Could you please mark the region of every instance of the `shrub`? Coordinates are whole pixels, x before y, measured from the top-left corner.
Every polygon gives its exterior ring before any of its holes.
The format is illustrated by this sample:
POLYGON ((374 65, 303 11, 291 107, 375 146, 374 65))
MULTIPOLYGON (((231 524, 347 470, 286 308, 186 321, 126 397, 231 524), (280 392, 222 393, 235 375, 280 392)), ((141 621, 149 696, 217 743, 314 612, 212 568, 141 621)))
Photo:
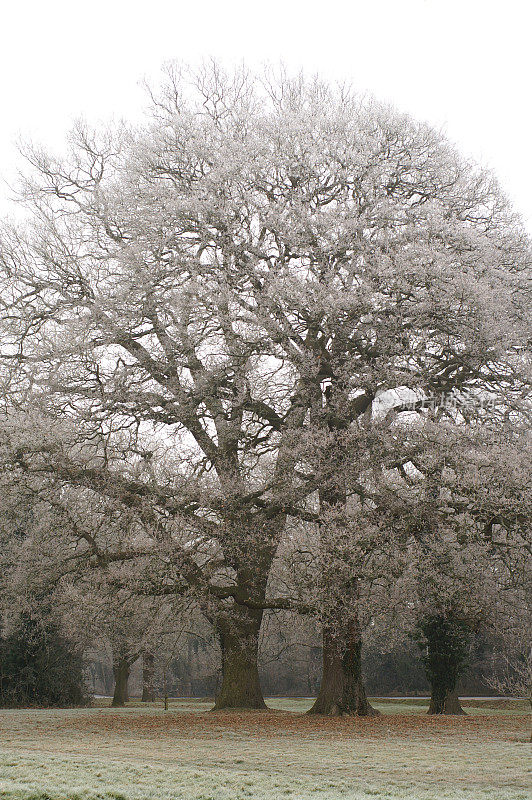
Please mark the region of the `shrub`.
POLYGON ((15 629, 6 637, 0 640, 0 705, 4 707, 33 706, 49 707, 86 705, 89 701, 85 684, 82 655, 75 646, 61 632, 57 623, 23 612, 15 629))

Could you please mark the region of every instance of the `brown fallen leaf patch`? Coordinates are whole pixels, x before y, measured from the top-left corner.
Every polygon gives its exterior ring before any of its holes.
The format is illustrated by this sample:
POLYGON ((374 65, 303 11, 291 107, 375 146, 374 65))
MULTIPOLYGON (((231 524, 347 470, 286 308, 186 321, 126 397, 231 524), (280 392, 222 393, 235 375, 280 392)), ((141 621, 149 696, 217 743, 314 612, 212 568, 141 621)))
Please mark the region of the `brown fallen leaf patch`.
POLYGON ((170 710, 150 713, 120 712, 90 710, 84 713, 46 720, 50 730, 66 732, 71 731, 73 735, 93 734, 109 734, 123 738, 149 737, 150 734, 183 738, 218 738, 226 736, 264 739, 291 736, 332 739, 387 738, 432 739, 480 738, 507 739, 515 735, 515 731, 526 731, 527 718, 501 714, 490 716, 465 716, 455 717, 403 714, 383 715, 376 717, 349 717, 331 718, 286 711, 227 711, 186 713, 170 710))

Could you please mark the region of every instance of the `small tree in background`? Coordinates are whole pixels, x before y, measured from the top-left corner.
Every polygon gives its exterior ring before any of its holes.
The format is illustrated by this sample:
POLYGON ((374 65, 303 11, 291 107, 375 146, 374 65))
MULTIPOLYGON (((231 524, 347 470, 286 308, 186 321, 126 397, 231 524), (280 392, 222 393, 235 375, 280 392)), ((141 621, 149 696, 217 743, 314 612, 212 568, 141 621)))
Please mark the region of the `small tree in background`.
POLYGON ((155 656, 153 650, 145 650, 142 655, 142 702, 154 702, 156 698, 154 686, 155 656))

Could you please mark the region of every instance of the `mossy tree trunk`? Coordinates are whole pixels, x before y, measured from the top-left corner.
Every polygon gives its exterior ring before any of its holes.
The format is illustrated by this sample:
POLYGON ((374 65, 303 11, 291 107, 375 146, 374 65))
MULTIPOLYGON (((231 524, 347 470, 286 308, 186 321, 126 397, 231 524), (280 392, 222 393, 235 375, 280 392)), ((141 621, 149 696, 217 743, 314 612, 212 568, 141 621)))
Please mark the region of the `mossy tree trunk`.
POLYGON ((361 672, 361 651, 362 643, 358 621, 355 615, 343 629, 325 625, 323 633, 323 672, 319 693, 309 713, 335 716, 344 715, 373 716, 379 713, 370 704, 366 695, 361 672))
POLYGON ((216 624, 222 651, 222 683, 215 701, 215 710, 226 709, 262 709, 266 708, 260 685, 258 669, 258 639, 263 613, 261 609, 252 611, 235 606, 232 615, 217 618, 216 624))
POLYGON ((457 693, 457 682, 467 663, 470 629, 467 623, 457 614, 447 611, 426 616, 417 624, 422 636, 420 644, 424 651, 422 659, 427 677, 431 687, 431 696, 428 714, 441 714, 464 715, 457 693))
POLYGON ((466 713, 462 707, 456 690, 449 690, 444 687, 437 687, 433 685, 430 700, 428 714, 438 714, 463 715, 466 713))

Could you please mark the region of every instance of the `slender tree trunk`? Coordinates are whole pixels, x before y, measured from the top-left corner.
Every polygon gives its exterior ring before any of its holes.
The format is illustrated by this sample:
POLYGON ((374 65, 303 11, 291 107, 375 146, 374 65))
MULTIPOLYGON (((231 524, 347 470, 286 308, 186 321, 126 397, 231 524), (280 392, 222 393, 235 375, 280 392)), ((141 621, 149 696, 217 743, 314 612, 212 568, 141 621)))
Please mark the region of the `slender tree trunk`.
POLYGON ((154 677, 154 667, 155 657, 152 652, 145 652, 143 655, 143 662, 142 679, 143 683, 142 690, 142 702, 155 702, 154 677))
POLYGON ((104 676, 105 694, 108 695, 112 694, 114 685, 114 677, 113 668, 109 669, 106 665, 104 676))
POLYGON ((232 615, 218 618, 215 623, 220 640, 222 652, 222 684, 215 702, 214 710, 235 708, 258 709, 266 708, 260 685, 257 660, 258 652, 258 639, 263 614, 262 610, 244 610, 236 606, 232 615))
POLYGON ((361 640, 358 622, 355 618, 350 625, 350 631, 334 629, 325 624, 323 634, 323 672, 319 693, 309 713, 336 716, 346 714, 362 716, 373 716, 379 713, 370 704, 367 698, 361 674, 361 640))
POLYGON ((123 707, 129 698, 128 689, 128 681, 130 673, 130 663, 124 658, 122 658, 113 664, 113 670, 115 681, 114 693, 112 703, 112 707, 123 707))

